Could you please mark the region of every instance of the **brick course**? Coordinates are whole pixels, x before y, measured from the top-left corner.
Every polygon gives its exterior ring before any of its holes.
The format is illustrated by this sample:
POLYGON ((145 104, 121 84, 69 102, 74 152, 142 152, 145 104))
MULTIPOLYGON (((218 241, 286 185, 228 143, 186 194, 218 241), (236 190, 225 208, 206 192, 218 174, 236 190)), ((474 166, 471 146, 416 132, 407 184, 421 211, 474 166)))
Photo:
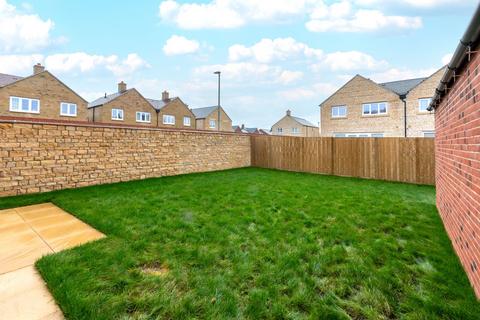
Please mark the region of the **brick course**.
POLYGON ((480 55, 476 54, 464 69, 459 71, 460 76, 450 88, 435 112, 436 130, 436 168, 437 206, 454 248, 468 276, 478 298, 480 298, 480 104, 479 100, 480 82, 480 55))
POLYGON ((250 166, 250 136, 224 133, 210 133, 197 131, 118 127, 82 124, 12 122, 12 120, 0 120, 0 168, 0 196, 13 195, 47 191, 146 178, 226 169, 250 166))

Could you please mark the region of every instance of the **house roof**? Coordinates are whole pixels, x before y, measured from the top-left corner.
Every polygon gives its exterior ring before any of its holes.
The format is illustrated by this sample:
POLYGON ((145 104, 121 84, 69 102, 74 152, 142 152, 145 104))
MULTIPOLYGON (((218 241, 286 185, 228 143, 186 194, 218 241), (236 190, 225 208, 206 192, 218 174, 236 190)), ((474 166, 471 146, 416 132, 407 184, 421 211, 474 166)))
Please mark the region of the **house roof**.
POLYGON ((394 92, 400 96, 406 95, 406 94, 426 79, 428 79, 425 77, 423 78, 419 78, 403 80, 388 82, 384 83, 380 83, 381 86, 386 88, 394 92))
POLYGON ((23 79, 23 77, 12 75, 11 75, 0 73, 0 87, 10 84, 19 80, 23 79))
POLYGON ((201 119, 205 118, 218 108, 217 106, 211 106, 213 107, 207 107, 191 109, 193 113, 197 119, 201 119))
POLYGON ((93 101, 88 104, 88 108, 91 108, 103 105, 107 103, 132 90, 134 89, 132 88, 122 92, 118 92, 108 95, 104 95, 106 96, 97 99, 93 101))
POLYGON ((147 101, 151 104, 154 109, 159 110, 163 108, 169 104, 172 101, 176 99, 178 99, 178 97, 173 97, 175 98, 170 98, 167 100, 162 100, 146 98, 147 101))
POLYGON ((305 119, 293 116, 290 117, 292 118, 299 123, 304 126, 314 127, 318 127, 305 119))

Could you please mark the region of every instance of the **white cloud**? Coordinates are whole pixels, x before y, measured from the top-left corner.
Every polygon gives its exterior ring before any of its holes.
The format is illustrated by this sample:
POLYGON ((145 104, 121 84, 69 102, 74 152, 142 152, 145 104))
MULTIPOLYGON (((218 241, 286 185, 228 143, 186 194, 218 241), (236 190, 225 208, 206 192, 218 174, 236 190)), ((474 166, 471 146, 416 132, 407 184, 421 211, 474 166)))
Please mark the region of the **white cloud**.
POLYGON ((274 66, 255 62, 237 62, 235 63, 231 63, 212 65, 201 66, 194 69, 194 74, 198 76, 210 74, 215 71, 221 70, 222 74, 222 78, 233 81, 237 84, 248 84, 264 82, 265 83, 270 83, 289 84, 299 79, 303 76, 302 72, 286 70, 278 66, 274 66))
POLYGON ((5 73, 24 74, 30 71, 35 63, 41 63, 45 65, 46 69, 54 73, 74 73, 78 72, 83 73, 102 69, 110 71, 117 77, 129 75, 140 69, 149 66, 138 54, 134 53, 129 54, 126 58, 122 60, 116 55, 105 56, 101 55, 93 55, 82 52, 76 52, 74 53, 56 54, 45 56, 40 54, 24 55, 0 55, 0 70, 5 73))
POLYGON ((427 77, 431 75, 438 70, 431 68, 420 69, 416 70, 392 68, 385 71, 377 73, 370 74, 369 77, 374 81, 379 83, 407 79, 419 78, 423 77, 427 77))
MULTIPOLYGON (((383 28, 414 29, 422 27, 422 21, 420 17, 414 17, 391 15, 386 15, 378 10, 366 10, 358 5, 371 5, 377 0, 366 0, 354 2, 353 0, 344 0, 327 5, 324 0, 214 0, 204 3, 180 3, 173 0, 165 0, 160 3, 159 10, 159 16, 163 21, 173 23, 183 29, 224 29, 242 27, 249 23, 269 22, 280 23, 310 16, 310 20, 305 24, 308 30, 318 32, 332 31, 343 32, 354 32, 373 31, 383 28)), ((434 0, 418 0, 425 2, 434 0)))
POLYGON ((199 50, 200 46, 199 42, 194 40, 190 40, 182 36, 172 35, 166 42, 163 48, 164 53, 168 56, 175 55, 179 55, 195 53, 199 50))
POLYGON ((288 37, 289 38, 281 38, 271 39, 265 38, 250 47, 243 46, 238 44, 234 45, 229 48, 229 57, 230 61, 237 61, 248 58, 252 58, 257 61, 263 63, 269 63, 275 60, 283 60, 290 59, 294 57, 305 57, 312 58, 310 57, 320 58, 323 54, 322 50, 312 48, 307 45, 292 38, 288 37))
POLYGON ((356 51, 348 51, 344 52, 335 52, 327 54, 324 59, 320 62, 311 66, 314 71, 320 71, 321 69, 326 67, 334 71, 341 71, 364 70, 372 70, 384 68, 388 66, 387 62, 383 60, 377 60, 372 56, 362 52, 356 51))
POLYGON ((451 60, 453 57, 453 53, 449 53, 449 54, 444 55, 441 60, 443 65, 445 65, 449 64, 451 60))
POLYGON ((39 54, 35 54, 31 55, 0 55, 0 72, 3 73, 18 75, 22 75, 28 72, 33 72, 33 65, 37 63, 42 63, 44 59, 43 55, 39 54))
POLYGON ((23 14, 17 11, 16 7, 10 4, 5 0, 0 0, 0 49, 4 52, 19 52, 34 51, 46 47, 56 40, 51 39, 51 32, 55 24, 50 19, 44 20, 35 14, 23 14))
POLYGON ((299 80, 304 76, 303 72, 297 71, 293 71, 285 70, 281 72, 279 76, 278 81, 283 84, 289 84, 299 80))
POLYGON ((337 12, 334 10, 335 14, 331 14, 332 8, 329 7, 323 11, 313 13, 311 17, 312 19, 306 23, 306 27, 309 31, 316 32, 327 32, 331 31, 336 32, 367 32, 376 31, 389 28, 398 29, 417 29, 422 27, 422 19, 419 17, 397 16, 389 16, 378 10, 368 10, 362 9, 355 12, 352 12, 343 8, 337 12))
POLYGON ((330 95, 338 89, 338 87, 330 83, 317 83, 307 87, 301 87, 290 89, 284 90, 277 93, 284 99, 290 101, 298 101, 310 99, 314 98, 325 97, 330 95))
POLYGON ((477 4, 479 2, 476 0, 460 0, 462 1, 456 0, 355 0, 355 4, 369 6, 381 4, 385 5, 386 4, 402 5, 409 6, 417 8, 425 8, 429 9, 434 8, 450 5, 463 6, 468 6, 477 4))
POLYGON ((107 64, 107 69, 111 71, 115 76, 119 77, 123 76, 127 76, 142 68, 146 68, 150 67, 148 63, 144 60, 136 53, 128 54, 127 58, 121 61, 116 61, 118 62, 108 65, 107 64))

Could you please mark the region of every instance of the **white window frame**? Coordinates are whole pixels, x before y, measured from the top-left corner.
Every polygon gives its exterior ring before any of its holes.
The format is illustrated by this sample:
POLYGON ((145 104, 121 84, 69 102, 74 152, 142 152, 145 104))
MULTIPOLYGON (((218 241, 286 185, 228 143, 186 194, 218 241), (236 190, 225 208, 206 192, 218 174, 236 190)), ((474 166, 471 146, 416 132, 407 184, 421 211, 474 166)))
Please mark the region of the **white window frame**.
POLYGON ((186 126, 191 126, 191 117, 187 116, 184 116, 183 119, 183 125, 186 126))
POLYGON ((277 128, 277 133, 283 133, 283 128, 277 128))
POLYGON ((294 134, 299 134, 300 132, 298 128, 299 127, 292 127, 291 129, 291 133, 294 134))
POLYGON ((26 98, 22 97, 10 96, 10 102, 9 111, 14 112, 28 113, 39 114, 40 112, 40 100, 36 99, 26 98), (22 107, 22 101, 27 99, 28 103, 28 110, 23 110, 22 107), (32 105, 33 101, 37 103, 37 109, 36 111, 32 111, 32 105), (13 103, 13 99, 18 99, 18 104, 16 108, 14 108, 13 103))
POLYGON ((384 137, 384 133, 334 133, 334 137, 341 138, 360 138, 367 137, 378 138, 382 138, 384 137))
POLYGON ((210 119, 209 122, 209 128, 212 129, 216 128, 217 121, 214 119, 210 119), (212 125, 213 122, 213 127, 212 125))
POLYGON ((333 106, 331 110, 331 117, 334 118, 346 118, 347 116, 347 109, 346 105, 340 105, 338 106, 333 106), (341 115, 340 112, 342 110, 344 110, 344 115, 341 115))
POLYGON ((423 137, 426 138, 435 138, 435 130, 425 130, 427 131, 423 131, 423 137))
POLYGON ((427 109, 431 102, 432 98, 422 98, 418 99, 418 108, 419 112, 424 113, 429 113, 429 111, 427 109), (425 110, 422 109, 422 103, 423 101, 427 101, 427 102, 425 110))
POLYGON ((65 102, 61 102, 60 105, 60 115, 63 116, 72 117, 76 117, 78 108, 77 109, 77 104, 65 102), (64 113, 63 110, 63 106, 66 106, 67 108, 67 113, 64 113), (69 108, 74 107, 74 113, 70 113, 71 109, 69 108))
POLYGON ((362 104, 362 116, 375 116, 384 115, 388 114, 388 103, 386 102, 370 102, 372 103, 368 103, 362 104), (377 113, 372 113, 372 105, 376 105, 377 107, 377 113), (383 104, 385 105, 385 112, 380 112, 380 105, 383 104), (365 113, 367 107, 368 111, 368 113, 365 113))
POLYGON ((143 112, 137 111, 136 114, 136 122, 143 123, 151 123, 151 113, 147 112, 143 112), (142 119, 143 118, 145 119, 142 119))
POLYGON ((168 125, 175 125, 175 116, 171 115, 163 115, 163 124, 168 125))
POLYGON ((115 121, 123 121, 124 119, 124 111, 123 109, 113 108, 111 110, 111 119, 115 121), (114 117, 114 111, 116 115, 116 117, 114 117), (118 116, 121 115, 121 117, 118 116))

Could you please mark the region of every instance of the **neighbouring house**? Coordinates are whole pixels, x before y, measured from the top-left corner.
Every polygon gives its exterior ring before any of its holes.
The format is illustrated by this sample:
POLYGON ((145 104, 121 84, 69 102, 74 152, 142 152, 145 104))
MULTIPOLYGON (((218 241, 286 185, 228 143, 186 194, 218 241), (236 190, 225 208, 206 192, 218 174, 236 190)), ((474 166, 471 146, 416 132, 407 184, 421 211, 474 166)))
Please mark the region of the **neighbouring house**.
POLYGON ((435 140, 436 186, 436 197, 437 207, 453 246, 465 270, 478 298, 480 298, 480 88, 480 4, 466 31, 438 85, 430 107, 435 110, 436 135, 435 140))
POLYGON ((0 74, 0 116, 21 117, 35 119, 48 119, 78 121, 87 121, 87 106, 88 102, 48 71, 40 64, 36 64, 33 68, 33 74, 29 76, 25 77, 4 74, 0 74))
POLYGON ((248 128, 243 124, 240 126, 233 126, 233 128, 234 132, 239 133, 249 134, 268 135, 270 134, 270 132, 264 129, 256 128, 248 128))
POLYGON ((196 120, 196 128, 201 130, 218 131, 224 131, 233 132, 232 121, 225 111, 222 107, 212 106, 213 107, 196 108, 192 110, 196 120), (220 119, 220 126, 219 124, 220 119))
POLYGON ((127 84, 122 81, 118 84, 118 88, 117 92, 109 95, 105 94, 104 96, 93 101, 88 105, 89 113, 88 117, 91 122, 132 125, 152 126, 155 127, 157 122, 156 110, 149 101, 140 94, 135 88, 127 89, 127 84))
POLYGON ((193 113, 183 101, 178 97, 169 98, 169 92, 165 91, 162 94, 162 100, 151 99, 147 99, 154 108, 157 114, 156 118, 158 127, 167 127, 189 129, 195 129, 196 127, 195 115, 193 113))
POLYGON ((443 67, 429 77, 396 81, 384 83, 377 83, 360 75, 354 77, 333 94, 320 104, 320 131, 322 136, 341 137, 435 137, 434 113, 426 110, 434 94, 436 85, 444 71, 443 67))
POLYGON ((193 113, 189 110, 187 105, 182 102, 180 98, 170 98, 167 91, 162 92, 162 100, 151 99, 147 99, 139 92, 135 88, 127 89, 127 86, 123 81, 118 84, 118 92, 96 99, 88 105, 89 113, 89 121, 103 123, 133 125, 138 125, 152 127, 195 128, 194 117, 193 113))
POLYGON ((291 115, 291 111, 287 109, 286 115, 272 126, 271 131, 272 135, 297 136, 302 137, 319 137, 319 128, 310 122, 302 118, 296 117, 291 115))

